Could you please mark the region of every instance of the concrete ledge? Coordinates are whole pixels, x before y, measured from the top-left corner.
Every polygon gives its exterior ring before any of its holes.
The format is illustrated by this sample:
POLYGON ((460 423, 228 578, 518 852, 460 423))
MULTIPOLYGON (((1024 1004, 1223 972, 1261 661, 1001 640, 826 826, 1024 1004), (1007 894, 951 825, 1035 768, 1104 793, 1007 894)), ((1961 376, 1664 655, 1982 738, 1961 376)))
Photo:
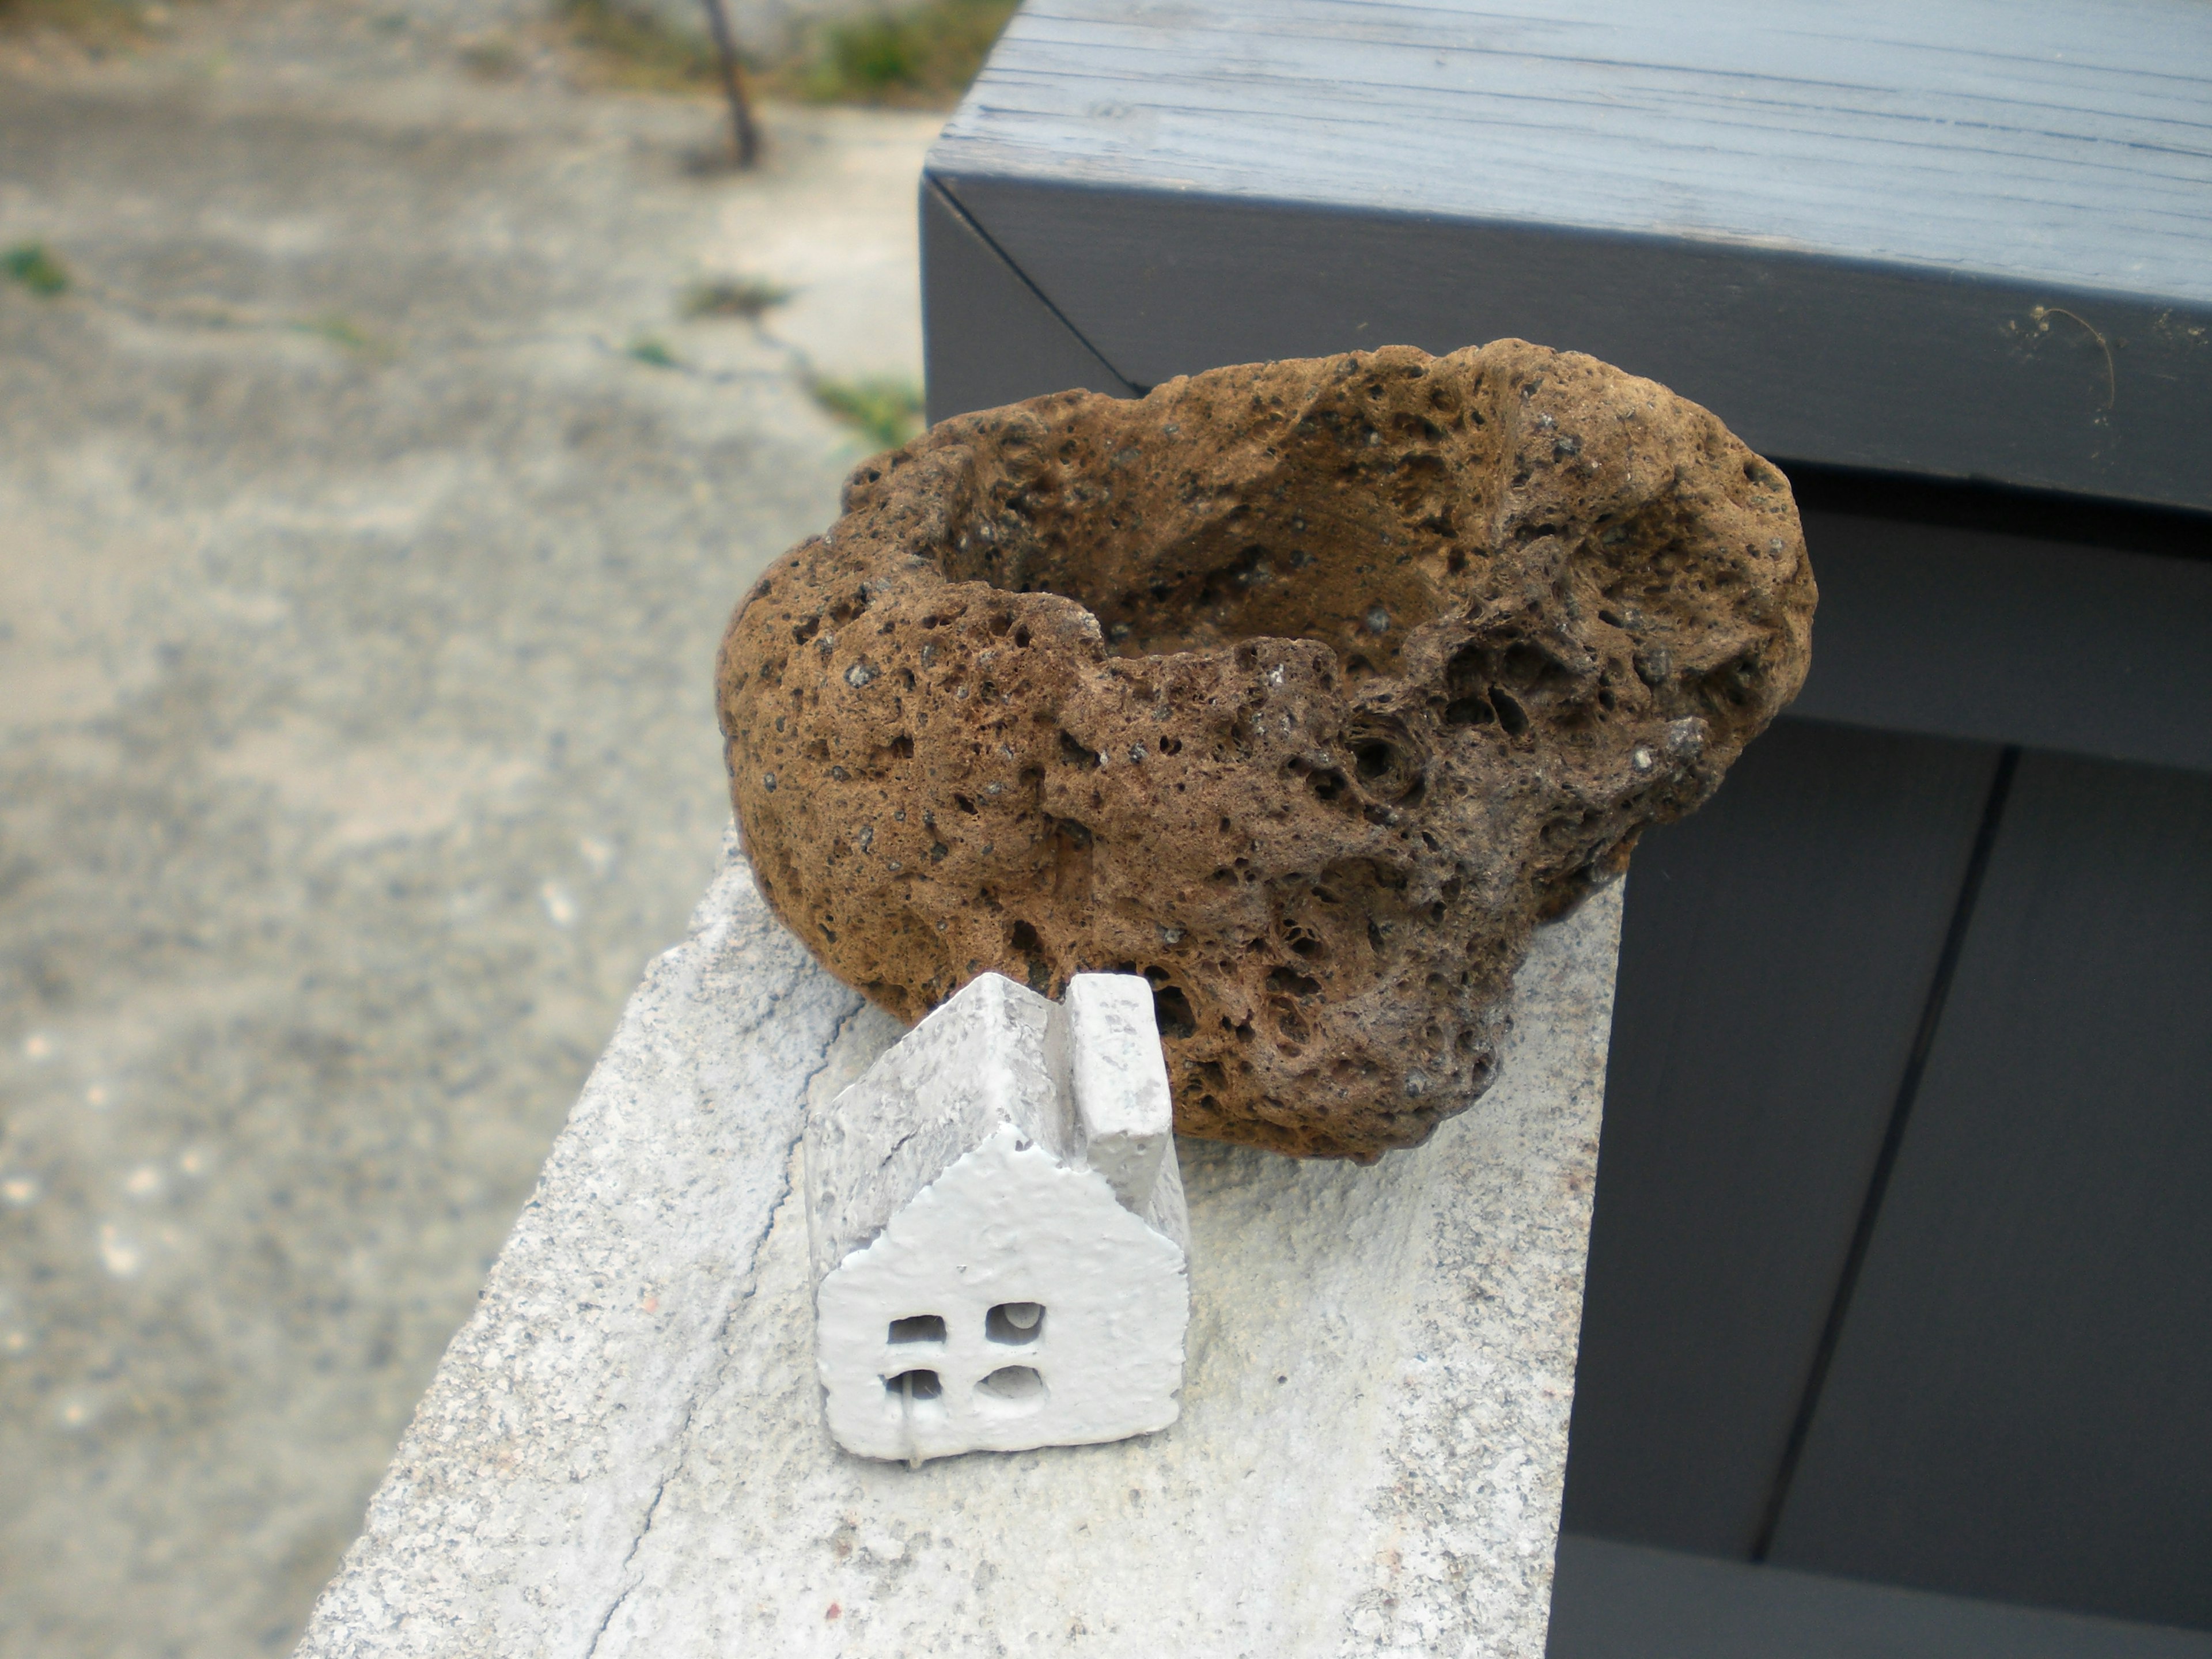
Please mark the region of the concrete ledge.
POLYGON ((656 960, 588 1084, 467 1326, 455 1339, 298 1650, 304 1656, 872 1654, 1081 1650, 1094 1655, 1542 1654, 1566 1440, 1619 922, 1618 888, 1540 936, 1516 987, 1516 1029, 1498 1087, 1424 1147, 1363 1170, 1194 1142, 1182 1150, 1193 1233, 1193 1316, 1182 1421, 1158 1436, 1108 1445, 951 1458, 915 1470, 847 1456, 828 1437, 813 1369, 805 1223, 793 1196, 806 1100, 842 1088, 898 1035, 896 1027, 825 975, 767 912, 734 846, 684 943, 656 960))

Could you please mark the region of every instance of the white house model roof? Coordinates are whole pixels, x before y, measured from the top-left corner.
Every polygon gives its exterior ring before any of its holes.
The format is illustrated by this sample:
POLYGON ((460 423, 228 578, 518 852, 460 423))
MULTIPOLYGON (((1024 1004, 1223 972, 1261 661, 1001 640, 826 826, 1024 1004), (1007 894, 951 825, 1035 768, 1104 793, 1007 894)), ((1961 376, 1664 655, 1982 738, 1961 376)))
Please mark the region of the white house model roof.
POLYGON ((1146 981, 1131 975, 1079 975, 1060 1006, 997 975, 983 975, 948 1000, 807 1124, 805 1144, 809 1232, 817 1292, 817 1359, 831 1433, 848 1451, 911 1462, 963 1452, 1109 1441, 1164 1428, 1176 1419, 1188 1311, 1188 1223, 1174 1151, 1168 1081, 1146 981))

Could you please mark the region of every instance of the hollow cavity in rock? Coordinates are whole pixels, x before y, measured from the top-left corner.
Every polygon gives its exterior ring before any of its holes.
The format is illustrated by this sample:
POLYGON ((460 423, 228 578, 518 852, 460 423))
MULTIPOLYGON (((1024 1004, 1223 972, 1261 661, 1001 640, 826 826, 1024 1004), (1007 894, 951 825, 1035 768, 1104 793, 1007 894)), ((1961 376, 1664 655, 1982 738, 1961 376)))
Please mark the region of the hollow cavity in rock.
POLYGON ((1360 1159, 1418 1141, 1493 1078, 1510 979, 1534 928, 1622 869, 1642 829, 1692 811, 1803 680, 1815 592, 1787 482, 1702 409, 1595 360, 1508 340, 1437 358, 1411 349, 1213 370, 1127 401, 1071 392, 949 421, 854 473, 837 526, 783 556, 732 617, 717 674, 735 809, 769 902, 835 973, 909 1021, 988 969, 1055 996, 1079 970, 1139 972, 1152 984, 1182 1133, 1360 1159))

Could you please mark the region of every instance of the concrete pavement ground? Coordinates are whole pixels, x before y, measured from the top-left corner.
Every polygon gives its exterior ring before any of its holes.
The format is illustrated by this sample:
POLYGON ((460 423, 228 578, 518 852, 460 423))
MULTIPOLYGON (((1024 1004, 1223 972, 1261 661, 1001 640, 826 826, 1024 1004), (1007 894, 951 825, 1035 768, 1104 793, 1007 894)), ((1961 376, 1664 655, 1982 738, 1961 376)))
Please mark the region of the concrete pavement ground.
POLYGON ((19 53, 0 66, 0 248, 40 242, 72 278, 58 295, 0 283, 0 1655, 210 1656, 287 1650, 647 956, 672 941, 714 866, 726 811, 709 687, 711 653, 726 611, 769 558, 832 516, 837 480, 866 446, 820 409, 802 375, 919 376, 914 184, 937 117, 770 109, 769 162, 757 176, 700 170, 720 119, 713 105, 580 92, 535 59, 492 82, 470 73, 469 42, 531 21, 510 6, 219 3, 177 11, 165 38, 103 62, 19 53), (792 290, 762 323, 682 314, 687 289, 743 277, 792 290))

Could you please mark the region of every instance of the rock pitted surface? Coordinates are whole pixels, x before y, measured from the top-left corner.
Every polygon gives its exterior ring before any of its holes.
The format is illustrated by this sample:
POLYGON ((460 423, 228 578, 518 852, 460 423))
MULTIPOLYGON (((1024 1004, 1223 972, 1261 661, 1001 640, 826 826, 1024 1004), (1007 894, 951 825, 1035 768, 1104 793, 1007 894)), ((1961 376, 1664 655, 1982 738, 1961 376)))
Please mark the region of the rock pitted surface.
POLYGON ((1437 358, 1412 348, 1221 369, 1170 382, 1134 402, 1071 392, 949 421, 854 471, 836 526, 786 553, 741 604, 724 640, 717 686, 734 804, 764 893, 832 972, 908 1022, 988 969, 1057 997, 1077 971, 1139 972, 1152 982, 1182 1133, 1362 1160, 1420 1140, 1492 1080, 1512 977, 1533 930, 1621 871, 1641 830, 1691 811, 1803 681, 1815 591, 1788 483, 1704 409, 1591 358, 1507 340, 1437 358))

